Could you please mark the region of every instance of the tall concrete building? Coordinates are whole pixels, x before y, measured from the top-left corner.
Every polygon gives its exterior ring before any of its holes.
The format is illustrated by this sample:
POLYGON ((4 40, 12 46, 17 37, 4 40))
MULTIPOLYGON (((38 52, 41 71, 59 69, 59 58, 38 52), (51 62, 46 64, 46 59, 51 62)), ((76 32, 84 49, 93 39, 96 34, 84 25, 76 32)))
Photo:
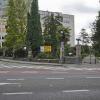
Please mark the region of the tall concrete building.
POLYGON ((9 0, 0 0, 0 46, 2 49, 2 43, 4 42, 4 38, 7 33, 6 32, 5 25, 6 27, 6 19, 7 19, 5 15, 7 5, 7 1, 9 0))
MULTIPOLYGON (((41 24, 42 28, 42 33, 44 29, 44 24, 43 26, 44 22, 43 18, 51 14, 52 13, 54 13, 55 16, 59 14, 59 15, 63 17, 63 19, 62 24, 65 25, 63 26, 67 28, 68 26, 71 30, 70 31, 70 39, 69 43, 72 47, 75 46, 75 32, 74 28, 75 30, 74 23, 74 16, 73 15, 65 14, 58 12, 56 12, 42 11, 41 10, 39 11, 40 15, 41 24)), ((0 22, 0 31, 1 29, 0 34, 0 43, 2 48, 2 42, 4 41, 4 37, 6 34, 5 30, 6 32, 5 27, 6 23, 5 10, 7 5, 7 1, 9 0, 0 0, 0 20, 3 20, 1 21, 0 22)), ((25 1, 27 5, 28 11, 30 11, 30 7, 32 0, 25 0, 25 1)))
POLYGON ((75 30, 74 23, 74 16, 73 15, 65 14, 59 12, 55 12, 43 11, 39 11, 40 15, 41 24, 42 28, 42 32, 44 29, 44 24, 43 26, 44 22, 43 18, 49 15, 51 15, 51 13, 54 13, 55 16, 59 15, 62 16, 63 19, 61 23, 62 23, 65 28, 69 27, 67 28, 71 29, 70 32, 70 39, 69 43, 72 47, 75 46, 75 32, 74 28, 75 30))

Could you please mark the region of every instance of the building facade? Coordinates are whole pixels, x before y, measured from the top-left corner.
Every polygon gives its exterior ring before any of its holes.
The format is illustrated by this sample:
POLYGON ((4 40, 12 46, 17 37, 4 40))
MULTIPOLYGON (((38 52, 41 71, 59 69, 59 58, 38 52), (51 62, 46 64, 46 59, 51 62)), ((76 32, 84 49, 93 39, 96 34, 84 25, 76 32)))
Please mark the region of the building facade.
POLYGON ((62 16, 62 20, 63 19, 61 23, 62 23, 65 28, 67 28, 67 26, 70 30, 70 39, 69 43, 71 47, 74 47, 75 45, 75 32, 74 28, 75 30, 74 23, 74 16, 73 15, 65 14, 59 12, 55 12, 43 11, 39 11, 40 15, 40 19, 42 28, 42 33, 44 29, 44 25, 43 25, 44 23, 44 19, 43 18, 49 15, 51 15, 51 13, 54 13, 55 16, 59 15, 62 16))
POLYGON ((4 41, 5 35, 7 35, 5 25, 6 27, 6 19, 7 19, 5 15, 7 6, 7 1, 9 0, 0 0, 0 46, 2 49, 2 45, 4 41))

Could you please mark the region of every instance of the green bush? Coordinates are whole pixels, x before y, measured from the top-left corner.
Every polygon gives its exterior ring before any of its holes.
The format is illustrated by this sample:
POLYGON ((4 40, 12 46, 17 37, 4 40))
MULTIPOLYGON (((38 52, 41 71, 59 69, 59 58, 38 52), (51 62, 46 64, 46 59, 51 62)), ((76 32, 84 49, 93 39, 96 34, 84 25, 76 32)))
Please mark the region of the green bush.
POLYGON ((4 49, 0 48, 0 56, 3 56, 3 50, 4 49))
POLYGON ((15 51, 15 57, 26 57, 27 55, 27 51, 23 49, 19 49, 15 51))
POLYGON ((39 59, 53 59, 56 58, 51 55, 52 54, 46 53, 39 53, 36 58, 39 59))
POLYGON ((12 48, 11 50, 10 48, 6 50, 5 53, 6 55, 4 56, 11 57, 12 57, 13 53, 12 52, 12 48))

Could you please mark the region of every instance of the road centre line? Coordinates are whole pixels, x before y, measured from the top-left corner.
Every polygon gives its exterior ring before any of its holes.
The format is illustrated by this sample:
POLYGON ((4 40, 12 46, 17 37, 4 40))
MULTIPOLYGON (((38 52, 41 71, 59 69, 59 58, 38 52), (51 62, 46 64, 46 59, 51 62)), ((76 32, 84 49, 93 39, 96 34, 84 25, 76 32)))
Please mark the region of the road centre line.
POLYGON ((45 79, 52 80, 62 80, 66 78, 47 78, 45 79))
POLYGON ((0 85, 20 85, 20 83, 0 83, 0 85))
POLYGON ((2 95, 30 95, 34 93, 31 92, 18 92, 14 93, 2 93, 2 95))
POLYGON ((91 90, 65 90, 61 92, 66 93, 70 93, 81 92, 89 92, 91 90))
POLYGON ((22 81, 26 79, 7 79, 5 80, 12 81, 22 81))
POLYGON ((24 72, 20 72, 23 73, 37 73, 37 71, 22 71, 24 72))
POLYGON ((0 71, 0 74, 6 73, 5 74, 11 71, 0 71))
POLYGON ((88 79, 100 79, 100 77, 85 77, 88 79))

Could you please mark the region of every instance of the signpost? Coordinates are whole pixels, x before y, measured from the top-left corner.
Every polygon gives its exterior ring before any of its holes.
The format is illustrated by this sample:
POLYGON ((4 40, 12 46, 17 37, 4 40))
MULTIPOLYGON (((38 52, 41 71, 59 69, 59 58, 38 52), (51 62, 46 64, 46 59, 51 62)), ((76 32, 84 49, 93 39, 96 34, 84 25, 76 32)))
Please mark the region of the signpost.
POLYGON ((61 42, 60 53, 60 63, 63 63, 64 57, 64 42, 61 42))

